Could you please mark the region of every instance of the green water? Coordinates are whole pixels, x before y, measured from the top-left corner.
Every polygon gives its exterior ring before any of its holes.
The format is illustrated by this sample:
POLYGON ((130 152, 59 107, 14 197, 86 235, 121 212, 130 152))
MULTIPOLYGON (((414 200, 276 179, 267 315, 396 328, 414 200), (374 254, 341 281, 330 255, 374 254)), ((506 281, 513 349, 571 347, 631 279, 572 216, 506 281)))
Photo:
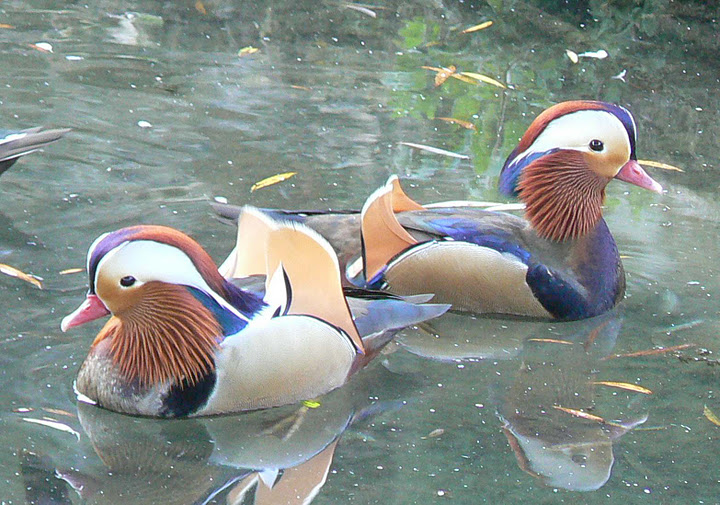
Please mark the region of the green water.
POLYGON ((0 3, 0 101, 4 128, 72 127, 65 139, 18 162, 0 181, 0 261, 43 278, 44 290, 7 276, 0 276, 0 296, 5 306, 0 358, 0 500, 4 503, 233 503, 286 503, 256 483, 259 470, 267 481, 319 484, 324 473, 306 462, 332 456, 328 475, 313 503, 720 503, 717 466, 719 429, 702 414, 705 405, 720 416, 717 367, 719 316, 717 163, 720 50, 717 7, 700 2, 559 2, 495 0, 454 2, 385 2, 363 11, 341 2, 90 2, 12 1, 0 3), (450 316, 434 324, 433 332, 407 329, 381 358, 313 410, 292 408, 210 420, 170 422, 131 418, 77 406, 71 384, 100 324, 61 334, 58 322, 82 300, 88 282, 83 274, 60 275, 61 270, 83 266, 87 247, 100 233, 135 223, 166 224, 190 233, 220 262, 233 246, 234 229, 214 219, 208 201, 220 196, 231 202, 286 208, 355 208, 392 173, 400 175, 409 194, 420 202, 461 199, 498 200, 495 182, 502 163, 534 116, 553 103, 581 97, 612 101, 630 107, 639 125, 638 157, 680 166, 685 173, 648 169, 667 191, 661 197, 614 181, 609 187, 605 215, 624 258, 629 290, 618 311, 593 322, 554 324, 450 316), (454 66, 508 83, 509 89, 450 80, 435 89, 432 72, 421 66, 454 66), (399 143, 415 142, 465 154, 469 161, 421 153, 399 143), (551 406, 588 409, 612 423, 604 428, 551 406), (679 352, 609 359, 611 355, 693 343, 679 352), (251 193, 253 183, 281 172, 298 172, 285 182, 251 193), (592 383, 602 381, 634 383, 652 390, 650 396, 592 383), (451 117, 474 123, 476 132, 434 118, 451 117), (461 31, 489 19, 492 27, 465 35, 461 31), (251 45, 259 52, 239 58, 238 50, 251 45), (52 44, 52 54, 30 46, 39 42, 52 44), (567 51, 585 55, 573 64, 567 51), (599 49, 609 53, 603 60, 591 56, 599 49))

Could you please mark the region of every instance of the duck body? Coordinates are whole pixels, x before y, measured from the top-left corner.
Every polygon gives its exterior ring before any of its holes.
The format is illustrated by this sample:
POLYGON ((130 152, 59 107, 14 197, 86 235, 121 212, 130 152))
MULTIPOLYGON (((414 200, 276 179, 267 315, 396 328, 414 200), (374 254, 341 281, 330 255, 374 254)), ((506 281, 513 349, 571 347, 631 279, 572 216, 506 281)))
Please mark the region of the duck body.
POLYGON ((229 278, 223 277, 205 251, 189 237, 173 229, 154 226, 129 227, 99 237, 88 252, 89 291, 84 303, 62 321, 63 331, 109 314, 113 315, 98 334, 77 376, 76 387, 79 398, 122 413, 158 417, 202 416, 272 407, 314 398, 344 384, 351 375, 368 363, 400 328, 441 314, 449 308, 445 305, 414 303, 384 294, 380 299, 369 301, 347 300, 341 291, 340 274, 332 249, 315 233, 300 227, 277 223, 249 208, 239 228, 238 252, 228 273, 239 272, 266 277, 264 298, 238 286, 229 278), (354 315, 347 306, 360 306, 354 315))
POLYGON ((349 340, 336 337, 336 330, 319 320, 300 316, 286 316, 246 326, 238 333, 222 338, 214 357, 214 370, 210 370, 194 383, 164 381, 149 387, 136 380, 129 380, 116 364, 111 340, 104 340, 95 345, 81 367, 76 382, 77 391, 102 407, 127 414, 160 417, 199 416, 260 409, 287 404, 316 397, 345 384, 357 356, 357 351, 349 340))
POLYGON ((403 212, 397 216, 399 222, 417 242, 392 259, 371 279, 357 281, 376 289, 386 289, 393 293, 408 294, 424 289, 435 294, 435 300, 453 304, 453 309, 478 313, 504 313, 534 317, 561 319, 578 319, 595 316, 612 308, 623 296, 625 285, 624 272, 617 248, 605 222, 601 219, 591 231, 577 239, 556 243, 540 238, 527 221, 514 215, 475 208, 433 208, 432 210, 403 212))
POLYGON ((8 130, 0 129, 0 175, 8 169, 21 157, 31 153, 62 137, 70 129, 57 129, 43 130, 39 127, 22 130, 8 130))
MULTIPOLYGON (((297 212, 294 217, 323 234, 347 262, 346 282, 398 294, 434 293, 434 301, 452 304, 453 310, 566 320, 580 319, 605 313, 622 299, 625 289, 625 275, 616 244, 601 214, 607 184, 616 178, 658 193, 663 189, 638 164, 635 151, 637 136, 635 121, 629 111, 617 105, 596 101, 569 101, 548 108, 534 120, 504 164, 499 177, 499 190, 510 197, 517 197, 524 205, 524 218, 501 211, 502 205, 483 207, 474 202, 458 202, 421 205, 406 196, 395 176, 368 198, 360 214, 297 212), (360 236, 359 242, 345 240, 348 233, 360 236)), ((215 206, 220 215, 231 216, 235 208, 215 206)), ((291 211, 274 211, 287 216, 291 211)))

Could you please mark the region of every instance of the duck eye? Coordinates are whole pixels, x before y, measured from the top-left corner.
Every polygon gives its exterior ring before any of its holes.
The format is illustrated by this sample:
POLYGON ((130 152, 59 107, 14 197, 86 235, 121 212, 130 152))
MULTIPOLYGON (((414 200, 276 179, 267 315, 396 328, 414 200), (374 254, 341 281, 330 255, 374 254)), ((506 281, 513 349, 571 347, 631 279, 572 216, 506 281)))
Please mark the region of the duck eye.
POLYGON ((121 277, 120 282, 121 286, 125 287, 129 287, 133 285, 135 283, 136 279, 132 276, 126 276, 122 278, 121 277))
POLYGON ((598 152, 602 151, 604 148, 604 143, 598 139, 594 139, 590 141, 589 146, 591 150, 598 152))

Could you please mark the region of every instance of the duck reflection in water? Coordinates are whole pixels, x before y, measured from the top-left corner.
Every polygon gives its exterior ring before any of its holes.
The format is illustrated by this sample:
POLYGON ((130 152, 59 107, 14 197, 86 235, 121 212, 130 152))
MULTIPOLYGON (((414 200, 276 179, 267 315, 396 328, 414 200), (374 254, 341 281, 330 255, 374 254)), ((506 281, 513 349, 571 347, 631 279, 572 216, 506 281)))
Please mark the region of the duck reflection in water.
MULTIPOLYGON (((344 432, 355 423, 401 406, 400 400, 372 403, 368 401, 371 381, 359 380, 351 385, 324 396, 317 402, 265 410, 238 415, 179 420, 157 420, 120 415, 82 402, 78 402, 78 418, 85 436, 79 442, 86 445, 86 453, 95 452, 100 460, 82 454, 82 449, 72 449, 81 456, 77 461, 58 460, 53 463, 32 454, 24 454, 24 476, 30 502, 41 496, 53 496, 51 503, 72 503, 70 488, 75 490, 86 503, 126 503, 145 504, 158 503, 189 504, 214 503, 270 505, 309 504, 321 490, 326 481, 338 443, 344 432), (40 462, 45 467, 43 472, 37 473, 40 462)), ((403 380, 378 366, 379 375, 405 389, 403 380)))
POLYGON ((596 383, 605 378, 603 372, 607 361, 601 361, 612 349, 621 327, 621 320, 611 313, 606 316, 556 327, 563 333, 558 337, 545 331, 527 340, 519 357, 520 365, 510 384, 504 384, 504 393, 499 394, 497 412, 504 432, 522 470, 539 479, 546 485, 576 491, 589 491, 599 489, 609 480, 614 461, 613 444, 620 437, 647 420, 647 413, 643 413, 639 393, 629 393, 631 407, 623 399, 629 398, 626 394, 616 395, 610 399, 598 389, 605 387, 596 383))

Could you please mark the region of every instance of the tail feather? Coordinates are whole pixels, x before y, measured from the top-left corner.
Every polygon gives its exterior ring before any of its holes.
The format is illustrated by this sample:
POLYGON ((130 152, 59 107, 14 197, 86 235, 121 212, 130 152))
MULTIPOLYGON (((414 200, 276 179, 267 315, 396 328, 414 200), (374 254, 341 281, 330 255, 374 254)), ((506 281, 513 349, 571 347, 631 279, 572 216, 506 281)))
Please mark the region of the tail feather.
POLYGON ((71 130, 69 129, 63 129, 41 130, 41 126, 36 128, 26 129, 15 134, 6 136, 0 144, 1 148, 0 153, 0 162, 28 154, 47 145, 48 144, 57 140, 71 130))
POLYGON ((370 343, 376 340, 379 334, 389 334, 390 338, 398 331, 404 328, 440 316, 452 307, 448 304, 413 303, 402 299, 374 299, 348 298, 358 330, 368 350, 372 347, 370 343))
POLYGON ((349 298, 356 325, 362 337, 363 344, 365 348, 365 354, 353 364, 350 375, 366 366, 393 338, 397 332, 406 327, 442 315, 452 307, 448 304, 421 304, 417 305, 400 299, 391 298, 386 300, 349 298))
POLYGON ((18 132, 6 134, 3 138, 0 138, 0 175, 9 169, 20 157, 33 152, 60 138, 66 133, 70 131, 69 129, 60 129, 40 131, 41 127, 37 127, 18 132))

